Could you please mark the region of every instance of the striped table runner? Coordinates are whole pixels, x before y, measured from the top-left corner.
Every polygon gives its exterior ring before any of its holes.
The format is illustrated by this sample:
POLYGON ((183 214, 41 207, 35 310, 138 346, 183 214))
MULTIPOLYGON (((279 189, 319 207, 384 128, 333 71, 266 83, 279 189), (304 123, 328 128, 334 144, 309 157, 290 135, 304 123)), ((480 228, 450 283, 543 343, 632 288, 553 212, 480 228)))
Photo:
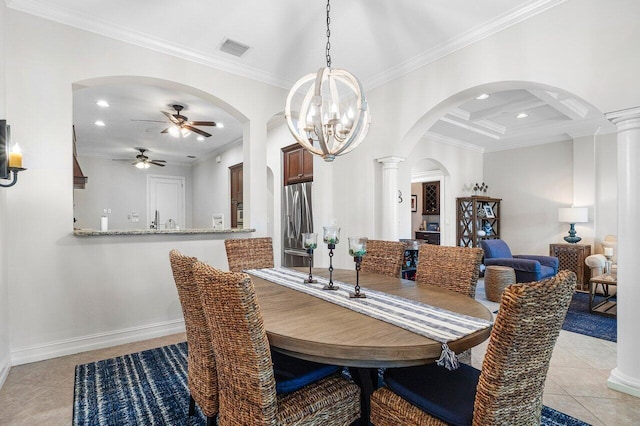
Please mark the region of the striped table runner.
POLYGON ((321 289, 328 284, 328 279, 321 277, 313 277, 319 281, 313 284, 303 283, 304 279, 308 278, 308 274, 286 268, 267 268, 244 270, 249 274, 268 281, 291 288, 327 301, 400 327, 442 343, 442 354, 437 363, 451 370, 458 367, 457 357, 449 348, 447 343, 458 339, 491 326, 490 321, 461 314, 437 307, 370 289, 360 288, 368 297, 361 299, 353 299, 348 296, 353 284, 335 281, 333 285, 337 285, 341 288, 336 291, 327 291, 321 289))

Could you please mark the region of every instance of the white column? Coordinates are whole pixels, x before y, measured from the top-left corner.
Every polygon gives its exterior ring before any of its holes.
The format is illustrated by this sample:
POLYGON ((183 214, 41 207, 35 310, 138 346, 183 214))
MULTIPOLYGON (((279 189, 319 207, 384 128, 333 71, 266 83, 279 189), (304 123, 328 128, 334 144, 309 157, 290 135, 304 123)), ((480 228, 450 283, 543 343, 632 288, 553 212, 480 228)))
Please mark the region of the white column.
MULTIPOLYGON (((399 202, 398 175, 398 171, 399 163, 406 159, 399 157, 390 156, 377 159, 378 162, 382 164, 382 210, 381 218, 382 224, 381 228, 382 232, 381 238, 390 241, 397 241, 399 237, 398 226, 398 206, 399 202)), ((403 203, 410 203, 410 198, 411 194, 402 194, 403 203)))
POLYGON ((253 117, 250 121, 244 124, 243 133, 243 197, 244 219, 244 228, 256 228, 256 233, 252 235, 258 237, 267 236, 267 195, 268 191, 267 166, 266 161, 267 129, 264 124, 269 119, 262 117, 253 117))
POLYGON ((617 351, 617 365, 608 379, 608 387, 640 398, 640 364, 637 359, 640 348, 637 329, 640 322, 640 310, 637 306, 640 302, 640 287, 637 282, 640 271, 640 263, 638 259, 640 252, 637 239, 640 234, 640 222, 637 217, 640 209, 640 106, 632 109, 607 114, 607 118, 617 126, 618 212, 618 237, 617 258, 618 266, 617 307, 618 336, 617 351))

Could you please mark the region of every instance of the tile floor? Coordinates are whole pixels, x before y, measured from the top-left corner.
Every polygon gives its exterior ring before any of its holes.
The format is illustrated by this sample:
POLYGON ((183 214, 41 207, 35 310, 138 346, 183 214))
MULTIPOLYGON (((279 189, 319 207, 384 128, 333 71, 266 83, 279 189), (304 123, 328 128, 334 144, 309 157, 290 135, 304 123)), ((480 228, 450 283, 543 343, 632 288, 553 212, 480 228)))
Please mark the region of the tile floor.
MULTIPOLYGON (((616 344, 606 341, 568 332, 562 330, 554 351, 544 393, 544 404, 596 426, 640 425, 640 399, 609 389, 606 384, 609 374, 616 364, 616 344)), ((170 336, 57 358, 13 367, 4 385, 0 390, 0 425, 31 425, 36 424, 71 425, 75 365, 90 362, 179 342, 185 340, 184 333, 170 336)), ((486 348, 484 344, 472 349, 473 366, 480 367, 486 348)), ((494 311, 498 305, 484 299, 484 286, 479 282, 477 299, 494 311)))

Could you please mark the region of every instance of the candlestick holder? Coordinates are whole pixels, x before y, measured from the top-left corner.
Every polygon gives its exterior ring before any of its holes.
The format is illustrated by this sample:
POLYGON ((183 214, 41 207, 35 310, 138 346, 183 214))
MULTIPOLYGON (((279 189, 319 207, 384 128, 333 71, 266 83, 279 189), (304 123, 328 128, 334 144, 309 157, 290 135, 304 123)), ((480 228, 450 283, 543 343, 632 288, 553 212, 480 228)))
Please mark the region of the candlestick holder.
POLYGON ((330 226, 328 227, 323 227, 323 240, 327 245, 328 250, 329 248, 329 257, 330 261, 329 270, 329 283, 323 287, 323 290, 338 290, 339 286, 334 285, 332 278, 332 274, 334 269, 332 265, 332 259, 334 255, 333 251, 337 243, 339 243, 339 236, 340 228, 335 226, 330 226))
POLYGON ((317 280, 313 278, 312 274, 313 258, 313 252, 315 248, 317 248, 317 233, 302 233, 303 246, 306 250, 309 258, 309 278, 304 280, 304 283, 317 283, 317 280))
POLYGON ((10 187, 16 184, 17 183, 18 175, 19 172, 27 170, 26 168, 18 167, 8 167, 8 172, 9 172, 6 177, 1 177, 0 179, 11 179, 11 182, 7 184, 0 183, 0 187, 10 187))
POLYGON ((360 291, 359 278, 359 274, 361 267, 362 258, 366 253, 366 248, 367 238, 355 237, 349 237, 349 254, 354 258, 356 273, 356 282, 354 292, 349 295, 350 298, 366 298, 366 295, 360 291))
POLYGON ((605 275, 611 275, 612 273, 612 261, 613 255, 609 255, 605 254, 606 259, 605 264, 604 271, 605 275))

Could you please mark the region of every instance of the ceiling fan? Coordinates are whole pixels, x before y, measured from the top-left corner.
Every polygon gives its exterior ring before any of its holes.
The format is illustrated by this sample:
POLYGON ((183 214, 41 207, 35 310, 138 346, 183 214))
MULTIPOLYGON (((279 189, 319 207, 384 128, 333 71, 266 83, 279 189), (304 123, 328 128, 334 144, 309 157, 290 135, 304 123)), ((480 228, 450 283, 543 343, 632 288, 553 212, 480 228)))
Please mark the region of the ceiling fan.
MULTIPOLYGON (((145 154, 148 150, 144 148, 136 148, 140 153, 135 157, 135 161, 131 164, 141 169, 145 169, 150 167, 150 165, 154 165, 164 167, 166 162, 165 160, 152 160, 145 154)), ((129 159, 114 159, 114 161, 132 161, 129 159)))
POLYGON ((189 121, 187 117, 180 113, 184 109, 184 105, 175 104, 171 106, 175 109, 175 114, 164 111, 160 111, 171 121, 172 125, 160 132, 163 133, 168 133, 175 137, 186 136, 189 132, 193 132, 205 137, 213 136, 211 134, 195 127, 196 126, 217 126, 217 123, 213 121, 189 121))

